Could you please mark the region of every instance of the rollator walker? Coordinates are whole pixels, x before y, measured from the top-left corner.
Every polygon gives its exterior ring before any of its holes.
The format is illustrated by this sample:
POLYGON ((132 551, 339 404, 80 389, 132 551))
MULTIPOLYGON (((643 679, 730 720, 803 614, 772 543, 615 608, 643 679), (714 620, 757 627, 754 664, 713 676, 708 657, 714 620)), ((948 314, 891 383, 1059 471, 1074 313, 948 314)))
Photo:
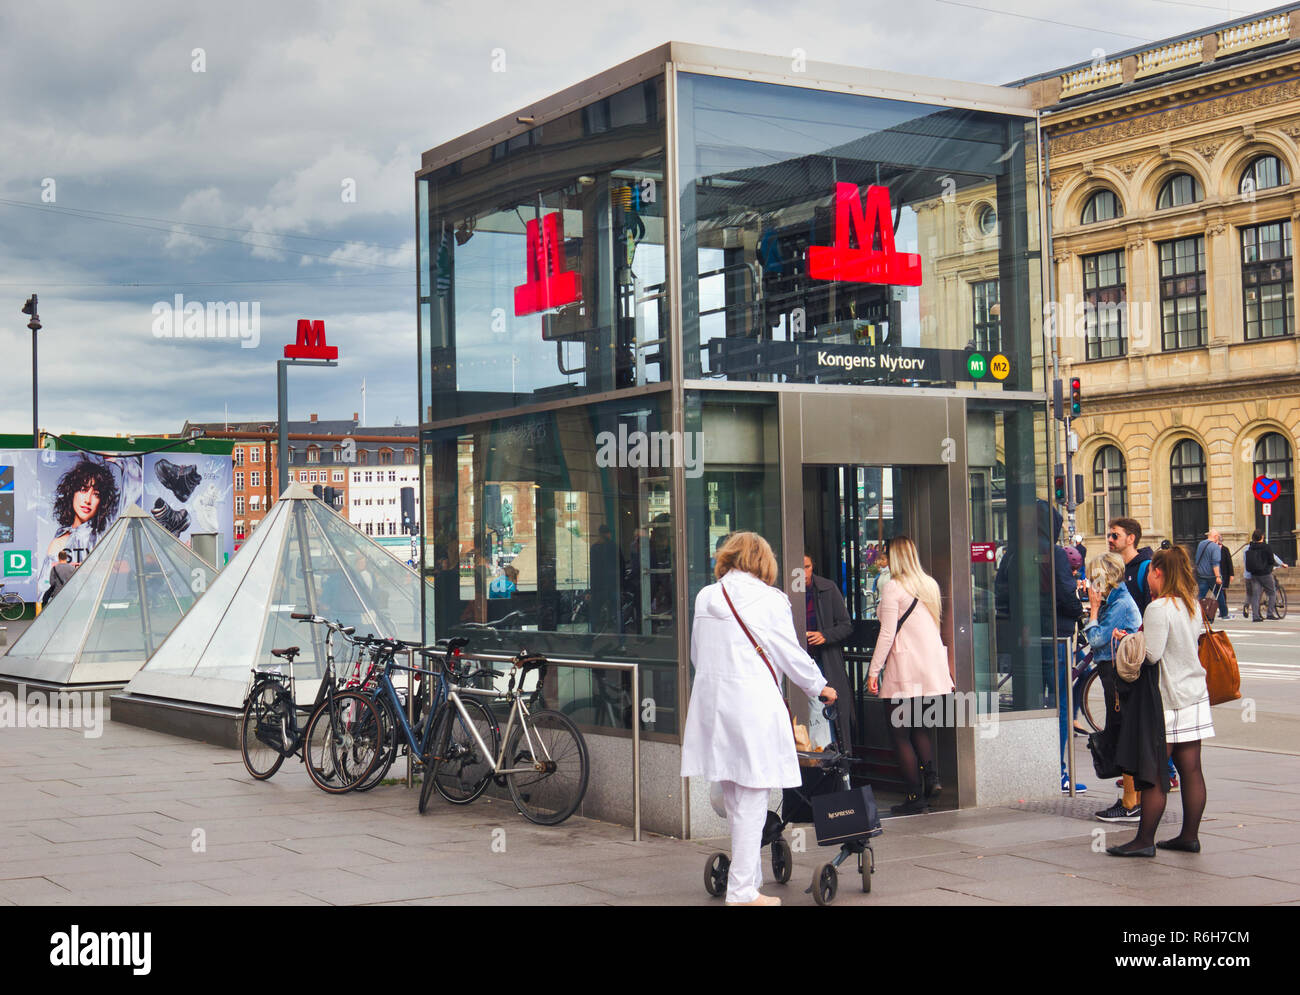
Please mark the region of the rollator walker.
MULTIPOLYGON (((834 858, 818 867, 805 894, 811 892, 817 905, 824 906, 833 903, 838 891, 838 868, 847 858, 856 857, 863 893, 870 893, 875 866, 874 852, 870 840, 883 832, 870 786, 854 789, 850 785, 851 752, 843 750, 838 736, 837 705, 827 703, 822 712, 831 725, 832 743, 824 752, 798 752, 800 766, 818 771, 820 775, 809 784, 783 792, 781 811, 768 811, 760 846, 771 848, 771 867, 777 883, 784 884, 790 880, 793 868, 793 854, 784 832, 791 820, 784 818, 785 801, 790 792, 814 812, 814 828, 819 846, 839 845, 839 851, 834 858), (817 790, 833 777, 840 789, 828 793, 817 790), (848 822, 842 829, 837 827, 836 822, 848 822)), ((708 857, 704 872, 704 888, 711 897, 723 897, 727 890, 730 861, 728 853, 718 851, 708 857)))

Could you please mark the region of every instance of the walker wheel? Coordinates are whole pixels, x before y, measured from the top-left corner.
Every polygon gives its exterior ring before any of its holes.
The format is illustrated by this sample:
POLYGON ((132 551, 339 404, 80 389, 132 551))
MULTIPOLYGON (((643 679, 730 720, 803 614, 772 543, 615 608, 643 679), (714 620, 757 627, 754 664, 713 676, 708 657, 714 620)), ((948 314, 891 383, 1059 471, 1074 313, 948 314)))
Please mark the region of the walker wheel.
POLYGON ((789 882, 792 871, 792 854, 790 846, 784 837, 777 837, 771 845, 771 863, 774 877, 777 882, 783 884, 789 882))
POLYGON ((730 860, 728 855, 723 852, 715 852, 708 857, 704 872, 704 884, 706 891, 710 896, 715 898, 724 896, 727 890, 730 860))
POLYGON ((859 854, 859 865, 862 881, 862 891, 870 894, 872 885, 871 877, 874 872, 874 852, 868 847, 863 853, 859 854))
POLYGON ((838 890, 838 877, 836 868, 832 864, 828 863, 821 866, 814 875, 812 886, 813 897, 818 906, 827 906, 833 902, 838 890))

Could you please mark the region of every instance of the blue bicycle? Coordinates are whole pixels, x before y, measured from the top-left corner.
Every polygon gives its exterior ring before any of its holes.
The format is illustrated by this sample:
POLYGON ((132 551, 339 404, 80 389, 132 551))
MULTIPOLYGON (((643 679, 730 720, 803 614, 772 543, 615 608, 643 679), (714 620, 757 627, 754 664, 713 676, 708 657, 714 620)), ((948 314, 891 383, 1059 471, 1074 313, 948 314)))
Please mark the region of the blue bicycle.
MULTIPOLYGON (((428 647, 396 639, 367 636, 356 641, 370 651, 370 667, 361 689, 371 697, 379 711, 383 728, 383 759, 356 790, 367 790, 381 781, 402 751, 409 751, 424 768, 424 778, 434 777, 434 785, 442 796, 454 804, 466 804, 478 797, 487 786, 487 774, 491 772, 490 760, 484 767, 481 778, 474 770, 463 772, 473 777, 466 781, 447 775, 436 777, 430 772, 429 755, 439 733, 439 723, 434 721, 440 714, 449 694, 448 673, 454 673, 461 649, 468 641, 462 637, 428 647), (410 674, 412 685, 421 685, 415 696, 415 718, 408 721, 406 703, 391 678, 396 671, 410 674), (430 667, 408 666, 397 661, 397 652, 411 649, 434 664, 430 667)), ((445 735, 454 742, 468 744, 475 739, 467 722, 473 725, 482 741, 491 742, 494 752, 501 736, 495 718, 487 707, 472 698, 466 701, 466 715, 444 713, 443 722, 452 722, 453 729, 445 735)), ((475 671, 462 678, 467 683, 489 672, 475 671)))

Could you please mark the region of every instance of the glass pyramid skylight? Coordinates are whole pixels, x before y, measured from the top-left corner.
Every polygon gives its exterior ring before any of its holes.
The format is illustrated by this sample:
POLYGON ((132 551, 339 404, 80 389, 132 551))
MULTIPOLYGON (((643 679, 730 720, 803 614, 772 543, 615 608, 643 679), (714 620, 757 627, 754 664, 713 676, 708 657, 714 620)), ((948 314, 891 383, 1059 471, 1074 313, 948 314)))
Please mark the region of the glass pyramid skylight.
MULTIPOLYGON (((308 488, 293 483, 199 601, 126 688, 128 693, 236 708, 242 705, 252 666, 275 663, 269 650, 295 644, 303 649, 294 664, 295 677, 310 682, 322 676, 326 654, 324 627, 291 619, 291 613, 312 613, 356 627, 358 632, 416 640, 420 637, 420 577, 317 499, 308 488)), ((335 659, 346 659, 345 648, 336 640, 335 659)))
POLYGON ((125 683, 137 672, 216 575, 215 570, 135 505, 126 508, 48 605, 0 659, 0 674, 22 679, 72 685, 125 683))

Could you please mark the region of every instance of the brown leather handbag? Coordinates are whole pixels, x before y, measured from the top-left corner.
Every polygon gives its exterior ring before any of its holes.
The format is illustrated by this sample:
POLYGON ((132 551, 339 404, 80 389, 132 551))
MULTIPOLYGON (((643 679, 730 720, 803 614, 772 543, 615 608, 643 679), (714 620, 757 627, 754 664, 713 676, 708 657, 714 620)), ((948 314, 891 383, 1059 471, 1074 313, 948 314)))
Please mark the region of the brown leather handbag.
POLYGON ((1214 631, 1206 620, 1205 632, 1198 637, 1198 657, 1205 671, 1210 705, 1216 705, 1241 698, 1239 669, 1235 651, 1225 631, 1214 631))

